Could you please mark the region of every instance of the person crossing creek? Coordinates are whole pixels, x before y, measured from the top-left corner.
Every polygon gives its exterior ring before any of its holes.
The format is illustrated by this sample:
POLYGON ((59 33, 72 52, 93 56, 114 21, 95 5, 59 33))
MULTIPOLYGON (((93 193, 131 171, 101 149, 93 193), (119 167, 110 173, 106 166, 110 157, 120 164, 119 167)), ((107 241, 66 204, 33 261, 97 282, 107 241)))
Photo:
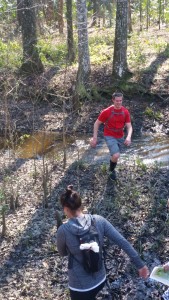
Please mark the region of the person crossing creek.
POLYGON ((90 141, 90 145, 95 148, 97 144, 97 139, 99 126, 103 123, 104 125, 104 137, 108 148, 110 153, 110 177, 112 180, 116 180, 116 174, 115 170, 120 154, 123 145, 130 146, 131 142, 132 130, 133 132, 131 121, 130 114, 127 108, 122 106, 123 98, 123 94, 115 92, 112 96, 113 105, 106 108, 101 112, 94 124, 93 135, 92 139, 90 141), (124 139, 124 130, 125 126, 127 130, 127 135, 124 139))

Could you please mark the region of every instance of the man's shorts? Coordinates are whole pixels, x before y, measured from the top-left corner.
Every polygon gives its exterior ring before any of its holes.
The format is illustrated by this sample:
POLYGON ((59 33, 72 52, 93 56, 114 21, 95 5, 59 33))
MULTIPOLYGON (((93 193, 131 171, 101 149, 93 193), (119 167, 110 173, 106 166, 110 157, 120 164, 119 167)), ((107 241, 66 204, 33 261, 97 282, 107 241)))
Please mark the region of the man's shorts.
POLYGON ((109 136, 104 136, 105 140, 111 156, 115 154, 115 153, 119 153, 122 152, 122 151, 124 147, 124 137, 120 138, 116 138, 109 136))

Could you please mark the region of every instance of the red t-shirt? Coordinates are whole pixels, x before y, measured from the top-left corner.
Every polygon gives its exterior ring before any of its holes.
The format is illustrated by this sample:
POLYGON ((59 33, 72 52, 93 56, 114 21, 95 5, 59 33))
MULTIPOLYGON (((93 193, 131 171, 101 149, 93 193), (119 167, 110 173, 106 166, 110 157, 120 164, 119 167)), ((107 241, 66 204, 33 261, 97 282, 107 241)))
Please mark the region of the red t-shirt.
POLYGON ((103 110, 100 114, 98 118, 98 120, 104 123, 104 136, 111 136, 117 138, 122 138, 124 134, 123 130, 126 123, 130 123, 131 121, 129 111, 124 107, 123 106, 119 109, 115 109, 114 106, 114 105, 111 106, 103 110))

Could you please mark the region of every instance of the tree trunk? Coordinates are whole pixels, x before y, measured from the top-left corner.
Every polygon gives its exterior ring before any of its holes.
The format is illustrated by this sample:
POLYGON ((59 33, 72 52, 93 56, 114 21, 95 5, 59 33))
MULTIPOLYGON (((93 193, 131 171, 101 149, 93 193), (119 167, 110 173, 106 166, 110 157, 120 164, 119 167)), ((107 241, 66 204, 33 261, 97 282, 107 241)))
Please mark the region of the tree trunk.
POLYGON ((54 4, 53 0, 48 0, 47 3, 45 11, 46 22, 48 26, 49 25, 50 26, 54 20, 54 4))
POLYGON ((150 9, 149 5, 149 3, 150 5, 149 0, 147 0, 146 7, 146 28, 148 31, 149 25, 149 7, 150 9))
POLYGON ((78 68, 77 81, 77 85, 78 89, 81 85, 82 89, 87 87, 89 83, 90 67, 90 63, 89 50, 88 39, 87 20, 87 15, 86 0, 77 0, 77 16, 78 36, 78 64, 79 62, 78 68))
POLYGON ((20 69, 22 73, 30 74, 35 73, 42 73, 44 69, 38 53, 37 47, 37 43, 36 22, 36 17, 34 4, 33 0, 23 0, 21 5, 21 2, 20 5, 20 17, 22 33, 23 51, 23 63, 20 69))
POLYGON ((59 31, 60 34, 63 34, 64 23, 63 18, 63 0, 58 0, 57 3, 57 16, 59 31))
POLYGON ((161 28, 161 19, 162 5, 161 0, 159 0, 159 4, 158 15, 159 16, 158 18, 159 20, 158 19, 159 25, 159 31, 161 28))
POLYGON ((128 1, 126 0, 117 0, 116 20, 115 37, 114 49, 113 66, 113 76, 116 78, 122 79, 128 73, 127 60, 127 25, 128 5, 128 1))
POLYGON ((140 12, 139 17, 140 15, 140 31, 142 31, 142 0, 140 0, 139 10, 140 12))
POLYGON ((17 0, 17 20, 20 27, 21 25, 21 13, 22 3, 21 5, 22 1, 23 0, 17 0))
POLYGON ((90 25, 90 27, 96 26, 97 24, 97 0, 92 0, 93 4, 93 10, 92 21, 90 25))
POLYGON ((113 6, 113 1, 112 4, 109 0, 107 4, 106 5, 106 7, 108 12, 109 20, 109 27, 112 27, 112 20, 113 6))
POLYGON ((133 30, 132 27, 131 10, 131 1, 129 0, 128 3, 128 30, 130 34, 133 30))
POLYGON ((67 12, 66 16, 67 18, 67 37, 68 53, 68 60, 70 63, 74 62, 75 58, 74 40, 73 37, 73 29, 72 12, 72 0, 66 0, 66 4, 67 12))
POLYGON ((103 5, 102 10, 103 26, 104 28, 106 25, 106 9, 105 5, 103 5))
POLYGON ((1 236, 4 237, 5 237, 7 228, 6 227, 6 221, 5 216, 5 212, 2 212, 2 229, 1 236))
POLYGON ((97 0, 98 2, 98 13, 97 11, 98 15, 98 23, 97 25, 100 29, 101 25, 101 3, 100 2, 102 1, 98 0, 97 0))

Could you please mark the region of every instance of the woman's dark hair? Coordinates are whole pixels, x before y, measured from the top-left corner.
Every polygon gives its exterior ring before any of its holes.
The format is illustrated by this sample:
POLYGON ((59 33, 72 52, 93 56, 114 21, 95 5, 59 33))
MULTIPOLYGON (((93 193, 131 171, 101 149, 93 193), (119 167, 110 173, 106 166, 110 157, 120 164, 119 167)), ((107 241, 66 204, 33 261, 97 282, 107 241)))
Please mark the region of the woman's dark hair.
POLYGON ((112 99, 115 99, 117 97, 122 97, 123 99, 123 94, 119 92, 116 92, 112 94, 112 99))
POLYGON ((63 208, 66 207, 70 208, 72 210, 76 210, 81 207, 82 202, 81 199, 80 195, 75 191, 73 189, 73 185, 68 185, 65 192, 62 194, 60 198, 60 202, 63 208))

